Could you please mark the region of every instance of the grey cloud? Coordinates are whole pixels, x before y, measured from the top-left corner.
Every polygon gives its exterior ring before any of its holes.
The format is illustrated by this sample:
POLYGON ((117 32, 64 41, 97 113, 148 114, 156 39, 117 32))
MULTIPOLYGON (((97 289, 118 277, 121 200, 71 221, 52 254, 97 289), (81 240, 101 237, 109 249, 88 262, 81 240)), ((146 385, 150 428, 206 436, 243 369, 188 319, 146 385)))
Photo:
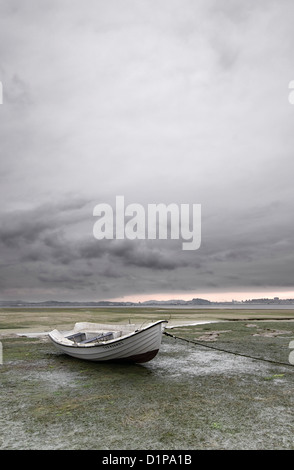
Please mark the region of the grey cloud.
POLYGON ((293 108, 288 101, 288 82, 294 79, 291 46, 293 42, 293 2, 255 2, 251 0, 237 5, 234 0, 189 1, 185 0, 142 1, 128 0, 123 5, 117 0, 103 1, 85 0, 83 6, 77 1, 21 2, 12 0, 1 2, 0 78, 4 88, 4 104, 0 106, 1 162, 0 255, 0 297, 67 297, 68 294, 93 299, 142 293, 216 291, 290 286, 293 278, 293 156, 293 108), (202 245, 196 252, 183 252, 180 241, 170 240, 103 240, 99 242, 93 238, 93 207, 100 202, 112 203, 117 195, 125 195, 126 203, 200 203, 202 207, 202 245))
POLYGON ((61 201, 57 203, 52 203, 48 202, 29 209, 15 210, 1 214, 0 241, 4 244, 10 246, 14 246, 23 241, 31 243, 40 238, 42 234, 62 228, 62 224, 65 225, 70 221, 71 225, 80 220, 78 211, 84 207, 88 201, 77 199, 67 201, 61 201))

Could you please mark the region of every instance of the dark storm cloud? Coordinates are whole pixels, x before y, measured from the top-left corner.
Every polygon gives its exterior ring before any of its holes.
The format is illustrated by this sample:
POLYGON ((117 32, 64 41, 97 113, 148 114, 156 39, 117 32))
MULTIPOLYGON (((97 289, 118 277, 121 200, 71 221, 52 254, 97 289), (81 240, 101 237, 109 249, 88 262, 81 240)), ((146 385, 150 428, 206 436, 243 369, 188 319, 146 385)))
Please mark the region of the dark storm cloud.
POLYGON ((1 242, 9 247, 14 247, 20 244, 24 241, 31 244, 40 238, 43 234, 60 228, 61 224, 65 225, 69 222, 74 223, 79 219, 77 215, 72 215, 85 206, 86 202, 81 200, 71 200, 69 201, 62 201, 57 204, 46 203, 31 209, 16 210, 4 213, 1 218, 0 237, 1 242))
POLYGON ((103 285, 103 291, 107 291, 108 279, 123 279, 130 278, 129 273, 134 269, 158 272, 174 270, 179 267, 188 265, 188 261, 175 256, 174 250, 156 242, 151 243, 141 240, 137 242, 126 240, 103 240, 98 242, 89 231, 90 224, 86 223, 86 227, 83 231, 79 225, 90 218, 89 207, 82 199, 56 204, 47 203, 32 209, 12 212, 3 216, 0 231, 0 242, 2 261, 0 268, 0 276, 6 276, 5 286, 13 285, 15 289, 31 285, 35 278, 37 286, 50 287, 57 289, 74 290, 85 286, 89 289, 103 285))
POLYGON ((174 269, 180 266, 187 266, 190 262, 174 255, 174 247, 181 242, 173 242, 171 247, 167 243, 167 249, 164 249, 164 244, 156 241, 150 242, 143 240, 133 241, 127 240, 95 240, 93 235, 85 231, 83 236, 76 237, 76 225, 91 215, 82 211, 85 207, 89 210, 84 201, 72 201, 68 203, 61 203, 57 205, 46 204, 31 210, 16 211, 10 214, 3 215, 0 231, 0 242, 2 246, 2 257, 5 258, 5 253, 10 253, 21 261, 32 262, 46 261, 50 263, 65 265, 73 264, 77 261, 92 262, 106 257, 113 262, 117 262, 126 267, 133 266, 157 270, 174 269))
MULTIPOLYGON (((277 285, 276 273, 285 271, 290 280, 293 274, 293 260, 288 251, 294 252, 292 238, 281 238, 279 233, 280 225, 273 231, 269 220, 263 222, 265 211, 255 213, 253 218, 257 216, 263 231, 249 224, 245 233, 231 223, 210 241, 204 241, 199 251, 183 252, 178 241, 164 240, 159 241, 137 240, 95 240, 87 231, 79 232, 79 238, 74 237, 76 224, 87 218, 83 210, 90 208, 82 201, 44 206, 7 216, 0 232, 2 262, 1 275, 9 275, 8 267, 11 260, 11 282, 18 283, 14 265, 16 261, 20 264, 18 271, 22 285, 31 284, 36 277, 38 285, 56 290, 71 291, 82 288, 94 296, 97 291, 108 295, 109 290, 114 289, 125 291, 128 287, 121 288, 122 281, 133 284, 134 292, 154 289, 156 282, 164 292, 179 288, 183 291, 210 288, 220 289, 226 286, 238 288, 240 284, 250 287, 253 283, 260 287, 277 285), (274 259, 275 272, 269 269, 274 259), (111 280, 115 281, 120 286, 114 286, 111 280)), ((291 286, 291 280, 284 282, 284 286, 291 286)))

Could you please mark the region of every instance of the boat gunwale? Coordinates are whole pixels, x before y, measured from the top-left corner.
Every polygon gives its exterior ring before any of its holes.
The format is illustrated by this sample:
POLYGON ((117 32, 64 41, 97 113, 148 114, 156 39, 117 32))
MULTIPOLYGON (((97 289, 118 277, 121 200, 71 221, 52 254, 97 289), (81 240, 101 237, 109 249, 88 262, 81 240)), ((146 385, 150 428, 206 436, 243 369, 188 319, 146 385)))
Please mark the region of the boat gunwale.
MULTIPOLYGON (((117 343, 126 339, 132 337, 141 333, 148 330, 161 323, 168 323, 168 321, 166 320, 160 320, 150 324, 143 328, 132 332, 111 340, 105 341, 101 341, 93 344, 89 343, 87 344, 83 344, 79 343, 79 344, 73 342, 73 344, 66 344, 60 341, 60 342, 53 337, 51 335, 52 332, 48 333, 48 335, 53 342, 66 348, 72 348, 87 349, 95 347, 101 347, 110 344, 117 343)), ((63 338, 65 338, 64 335, 63 338)))

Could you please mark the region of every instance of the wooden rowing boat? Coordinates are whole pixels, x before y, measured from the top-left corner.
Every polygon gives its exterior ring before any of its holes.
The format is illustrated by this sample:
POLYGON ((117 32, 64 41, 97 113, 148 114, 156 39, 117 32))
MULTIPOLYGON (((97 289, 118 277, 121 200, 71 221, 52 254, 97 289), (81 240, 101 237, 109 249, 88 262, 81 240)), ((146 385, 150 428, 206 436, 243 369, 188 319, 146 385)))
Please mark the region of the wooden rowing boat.
POLYGON ((73 330, 65 332, 61 332, 55 329, 48 334, 49 338, 60 351, 73 357, 93 361, 119 361, 141 363, 147 362, 153 359, 157 354, 159 350, 162 338, 162 333, 166 320, 162 320, 140 327, 130 324, 124 325, 111 325, 80 322, 75 324, 73 330))

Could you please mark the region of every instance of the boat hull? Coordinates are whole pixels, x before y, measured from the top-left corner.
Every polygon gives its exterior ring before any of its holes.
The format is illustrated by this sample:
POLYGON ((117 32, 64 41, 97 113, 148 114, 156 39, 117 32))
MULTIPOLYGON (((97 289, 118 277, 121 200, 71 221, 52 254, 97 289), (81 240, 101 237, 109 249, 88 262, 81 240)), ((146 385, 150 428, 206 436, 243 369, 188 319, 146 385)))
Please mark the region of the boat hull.
POLYGON ((159 321, 144 328, 114 340, 106 341, 97 344, 89 345, 64 345, 53 332, 49 333, 49 337, 56 347, 62 352, 73 357, 90 361, 103 362, 124 362, 143 363, 152 360, 157 354, 160 348, 162 337, 162 324, 165 321, 159 321))

